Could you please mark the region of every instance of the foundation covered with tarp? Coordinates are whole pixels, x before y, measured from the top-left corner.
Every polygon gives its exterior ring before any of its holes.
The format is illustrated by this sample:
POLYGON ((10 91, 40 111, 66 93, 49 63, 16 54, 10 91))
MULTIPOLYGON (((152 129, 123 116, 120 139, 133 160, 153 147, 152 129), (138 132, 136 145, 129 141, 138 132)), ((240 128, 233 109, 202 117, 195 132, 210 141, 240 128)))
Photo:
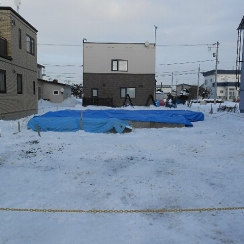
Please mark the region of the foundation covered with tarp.
MULTIPOLYGON (((111 131, 115 131, 121 134, 127 128, 132 129, 133 123, 136 124, 140 123, 143 128, 143 123, 147 124, 168 125, 175 125, 189 127, 193 127, 192 122, 203 121, 204 119, 204 114, 200 112, 196 112, 187 110, 135 110, 113 109, 109 109, 107 110, 64 110, 53 112, 49 112, 40 116, 35 116, 29 120, 27 126, 35 131, 56 131, 58 132, 83 130, 87 132, 99 133, 103 133, 111 131)), ((161 126, 156 126, 157 128, 161 126)))

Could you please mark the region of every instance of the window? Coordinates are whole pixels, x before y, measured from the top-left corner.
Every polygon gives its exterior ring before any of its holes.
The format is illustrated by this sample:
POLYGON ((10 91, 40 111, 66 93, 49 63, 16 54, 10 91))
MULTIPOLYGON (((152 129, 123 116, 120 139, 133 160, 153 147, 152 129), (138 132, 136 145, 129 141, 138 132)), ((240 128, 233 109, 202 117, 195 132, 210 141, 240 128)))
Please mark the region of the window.
POLYGON ((135 88, 121 88, 120 91, 120 96, 121 98, 125 98, 127 94, 131 97, 129 98, 135 98, 135 88))
POLYGON ((59 91, 57 90, 53 90, 53 95, 59 95, 59 91))
POLYGON ((33 95, 37 94, 36 93, 36 85, 34 80, 33 82, 33 95))
POLYGON ((19 30, 19 36, 18 39, 19 37, 18 43, 19 41, 19 49, 22 49, 22 33, 20 28, 19 30))
POLYGON ((22 94, 23 93, 22 82, 22 75, 21 74, 17 74, 17 94, 22 94))
POLYGON ((222 90, 220 90, 220 93, 224 93, 224 91, 222 90))
POLYGON ((127 72, 128 70, 128 60, 112 60, 112 71, 120 71, 127 72))
POLYGON ((26 36, 26 48, 27 52, 33 55, 35 54, 34 49, 35 51, 34 39, 31 37, 27 35, 26 36))
POLYGON ((93 88, 92 91, 92 97, 98 97, 98 89, 97 88, 93 88))
POLYGON ((6 71, 0 69, 0 93, 6 93, 6 71))

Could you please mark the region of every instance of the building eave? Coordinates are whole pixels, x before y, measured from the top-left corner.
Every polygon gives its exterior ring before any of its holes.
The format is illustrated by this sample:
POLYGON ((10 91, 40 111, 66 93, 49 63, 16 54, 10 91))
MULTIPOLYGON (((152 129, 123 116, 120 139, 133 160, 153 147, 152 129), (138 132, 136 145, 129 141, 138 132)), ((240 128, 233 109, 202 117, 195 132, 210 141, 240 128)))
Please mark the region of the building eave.
MULTIPOLYGON (((240 70, 217 70, 217 74, 220 75, 218 74, 233 75, 240 74, 240 70)), ((215 75, 215 70, 211 70, 209 71, 203 72, 203 76, 205 77, 206 76, 215 75)))
POLYGON ((0 10, 6 10, 10 11, 24 22, 30 27, 37 33, 39 31, 35 28, 26 20, 13 9, 11 7, 7 7, 3 6, 4 7, 0 7, 0 10))

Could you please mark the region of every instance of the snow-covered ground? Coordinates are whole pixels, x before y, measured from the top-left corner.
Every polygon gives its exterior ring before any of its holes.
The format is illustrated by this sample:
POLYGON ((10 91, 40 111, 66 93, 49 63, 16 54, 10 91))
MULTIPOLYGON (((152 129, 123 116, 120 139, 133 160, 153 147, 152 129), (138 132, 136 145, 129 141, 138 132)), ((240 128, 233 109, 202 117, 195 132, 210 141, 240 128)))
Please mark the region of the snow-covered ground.
MULTIPOLYGON (((244 243, 244 233, 243 228, 244 210, 229 210, 152 213, 133 213, 81 213, 5 211, 5 208, 70 210, 117 210, 174 209, 179 210, 183 209, 244 207, 244 114, 229 112, 217 112, 218 104, 213 106, 213 114, 210 114, 210 104, 205 105, 193 104, 191 108, 180 104, 177 109, 187 109, 204 112, 205 121, 193 123, 193 128, 134 129, 131 133, 117 134, 112 133, 102 134, 87 133, 83 131, 73 132, 42 132, 40 138, 36 132, 27 129, 26 124, 31 117, 13 121, 0 121, 0 208, 4 208, 0 212, 0 244, 74 244, 79 243, 126 244, 148 244, 209 243, 213 244, 222 243, 244 243), (20 132, 18 132, 18 122, 20 122, 20 132)), ((39 114, 64 109, 106 109, 106 107, 82 107, 80 103, 71 99, 59 105, 43 101, 39 102, 39 114)), ((155 109, 153 105, 149 107, 127 107, 124 109, 155 109)), ((162 106, 156 109, 167 109, 162 106)))

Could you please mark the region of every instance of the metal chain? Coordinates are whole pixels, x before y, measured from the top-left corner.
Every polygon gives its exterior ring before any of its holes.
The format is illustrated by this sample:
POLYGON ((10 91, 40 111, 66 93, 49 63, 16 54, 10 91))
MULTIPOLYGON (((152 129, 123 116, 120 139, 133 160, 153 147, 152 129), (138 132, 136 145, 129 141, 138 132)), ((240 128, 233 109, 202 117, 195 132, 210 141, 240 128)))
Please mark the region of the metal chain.
POLYGON ((0 208, 0 211, 4 211, 25 212, 38 212, 59 213, 168 213, 175 212, 173 213, 186 212, 197 212, 218 211, 223 211, 240 210, 244 210, 244 207, 225 207, 221 208, 202 208, 182 209, 157 209, 127 210, 100 210, 96 209, 92 210, 71 210, 51 209, 43 209, 13 208, 0 208))

